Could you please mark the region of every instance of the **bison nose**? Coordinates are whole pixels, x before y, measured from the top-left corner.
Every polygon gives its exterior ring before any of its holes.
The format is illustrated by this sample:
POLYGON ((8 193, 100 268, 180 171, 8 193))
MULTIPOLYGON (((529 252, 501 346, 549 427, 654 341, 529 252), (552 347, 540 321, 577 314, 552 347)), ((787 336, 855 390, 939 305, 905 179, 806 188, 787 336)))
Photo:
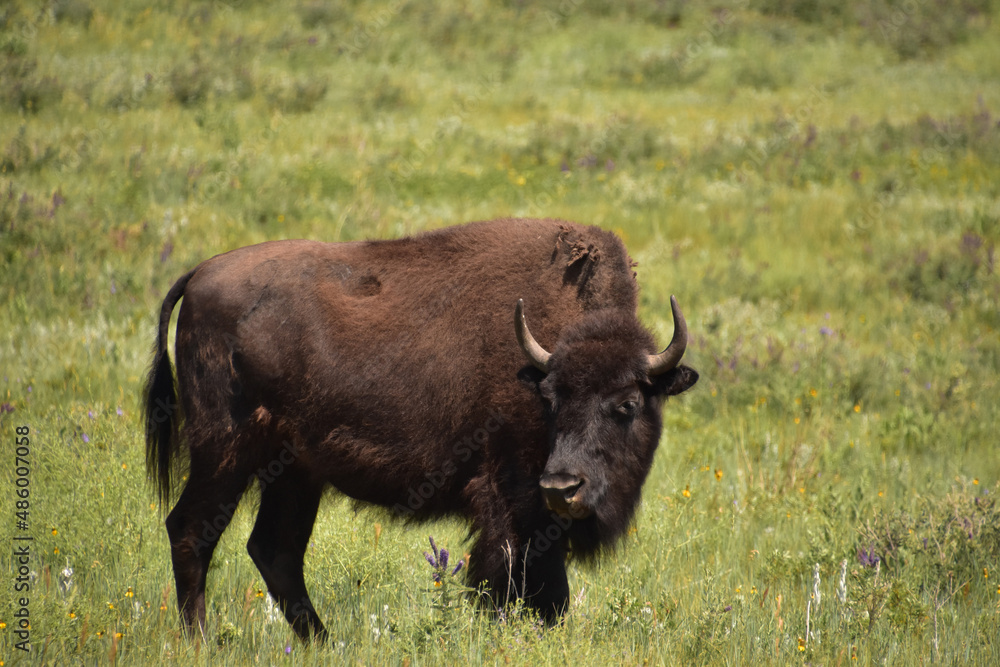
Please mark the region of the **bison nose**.
POLYGON ((550 510, 563 514, 568 513, 571 501, 586 481, 578 476, 565 473, 543 474, 539 482, 541 487, 546 504, 550 510))

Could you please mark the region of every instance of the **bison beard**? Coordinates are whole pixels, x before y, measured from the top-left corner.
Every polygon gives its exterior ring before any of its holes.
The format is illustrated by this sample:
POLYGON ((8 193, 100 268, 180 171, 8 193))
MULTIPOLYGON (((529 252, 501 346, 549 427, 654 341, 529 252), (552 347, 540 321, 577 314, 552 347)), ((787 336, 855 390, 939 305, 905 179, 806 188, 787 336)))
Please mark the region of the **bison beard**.
POLYGON ((167 520, 179 607, 186 630, 204 629, 206 576, 213 551, 248 485, 259 484, 260 506, 247 549, 288 621, 302 639, 327 634, 305 590, 303 559, 322 493, 329 485, 360 502, 388 508, 395 514, 416 522, 452 514, 468 518, 475 538, 468 575, 497 608, 519 597, 551 623, 565 611, 569 595, 565 566, 567 553, 589 559, 614 543, 630 524, 662 430, 661 403, 695 384, 698 374, 679 363, 687 341, 685 319, 673 298, 674 340, 658 355, 652 337, 636 319, 637 289, 631 261, 617 236, 565 221, 503 219, 448 228, 400 240, 334 244, 285 240, 243 248, 209 259, 178 280, 164 300, 146 394, 147 467, 165 504, 171 495, 181 459, 189 461, 188 481, 167 520), (176 383, 166 349, 170 314, 183 296, 176 332, 176 383))

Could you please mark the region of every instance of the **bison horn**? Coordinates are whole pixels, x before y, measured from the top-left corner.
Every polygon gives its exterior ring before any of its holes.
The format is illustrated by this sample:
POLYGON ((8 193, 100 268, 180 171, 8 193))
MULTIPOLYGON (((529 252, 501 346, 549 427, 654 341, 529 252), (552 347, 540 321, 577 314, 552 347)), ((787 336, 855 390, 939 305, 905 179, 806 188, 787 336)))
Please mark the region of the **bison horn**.
POLYGON ((515 327, 517 340, 521 349, 534 366, 543 372, 548 373, 548 367, 551 354, 542 347, 533 337, 528 328, 523 311, 523 299, 519 299, 516 306, 515 313, 515 327))
POLYGON ((671 305, 674 324, 674 332, 670 343, 665 350, 658 354, 648 356, 648 375, 659 375, 675 368, 679 363, 686 349, 688 337, 686 323, 675 296, 671 296, 671 305))

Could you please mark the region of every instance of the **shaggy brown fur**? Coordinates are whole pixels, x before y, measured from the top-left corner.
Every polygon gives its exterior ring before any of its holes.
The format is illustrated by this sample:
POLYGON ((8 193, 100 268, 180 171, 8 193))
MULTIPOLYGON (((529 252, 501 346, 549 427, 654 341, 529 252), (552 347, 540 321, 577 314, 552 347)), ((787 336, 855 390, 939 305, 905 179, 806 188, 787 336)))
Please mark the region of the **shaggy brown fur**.
POLYGON ((164 501, 170 496, 183 433, 190 465, 188 482, 167 520, 180 610, 188 631, 205 622, 204 591, 211 554, 247 486, 256 480, 261 488, 260 510, 247 547, 271 592, 299 636, 326 635, 306 590, 301 566, 321 495, 328 485, 359 501, 389 508, 400 516, 418 520, 447 515, 467 516, 476 537, 468 574, 499 606, 518 595, 550 621, 560 616, 569 598, 564 562, 568 549, 585 556, 611 543, 628 527, 661 432, 661 399, 692 386, 698 375, 683 365, 656 377, 647 376, 647 355, 655 352, 653 339, 636 319, 637 290, 631 261, 618 237, 608 232, 563 221, 504 219, 449 228, 398 240, 332 244, 306 241, 278 241, 242 248, 207 260, 175 283, 162 304, 158 340, 146 390, 147 463, 164 501), (561 517, 548 510, 538 484, 543 473, 587 480, 577 498, 587 515, 561 517), (515 337, 511 315, 520 297, 537 342, 553 352, 548 376, 527 363, 515 337), (175 338, 178 404, 167 349, 168 325, 173 308, 183 295, 175 338))

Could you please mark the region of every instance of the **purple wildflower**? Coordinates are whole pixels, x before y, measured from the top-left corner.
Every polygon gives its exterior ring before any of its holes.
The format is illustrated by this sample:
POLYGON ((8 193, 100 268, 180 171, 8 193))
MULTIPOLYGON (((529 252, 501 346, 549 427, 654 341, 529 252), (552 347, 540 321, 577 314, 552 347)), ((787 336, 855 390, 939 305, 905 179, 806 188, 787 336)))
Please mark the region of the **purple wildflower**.
POLYGON ((863 567, 873 567, 880 562, 880 557, 875 554, 873 548, 866 550, 862 548, 858 553, 858 560, 863 567))
POLYGON ((124 414, 123 410, 119 407, 117 407, 116 412, 118 416, 122 416, 124 414))
POLYGON ((292 649, 290 644, 286 644, 285 650, 285 654, 289 656, 292 651, 292 649))
MULTIPOLYGON (((444 574, 446 573, 449 561, 449 551, 445 548, 439 549, 433 539, 429 537, 429 541, 433 550, 433 555, 424 551, 424 557, 433 569, 432 577, 435 582, 440 583, 444 574)), ((451 575, 457 574, 465 564, 464 560, 460 560, 451 571, 451 575)))
POLYGON ((822 335, 826 336, 830 336, 833 334, 833 330, 828 327, 824 326, 819 330, 822 335))
POLYGON ((3 402, 5 403, 0 404, 0 414, 9 413, 14 411, 13 405, 8 402, 3 402))
POLYGON ((731 605, 727 605, 724 609, 723 611, 726 612, 728 612, 732 610, 732 606, 731 605))
POLYGON ((114 280, 111 280, 110 287, 110 292, 113 296, 117 292, 116 285, 114 280))
POLYGON ((92 421, 94 419, 94 415, 92 411, 88 411, 88 419, 89 417, 92 421))
POLYGON ((82 435, 82 439, 84 443, 89 443, 90 440, 88 435, 85 433, 83 434, 82 435))

